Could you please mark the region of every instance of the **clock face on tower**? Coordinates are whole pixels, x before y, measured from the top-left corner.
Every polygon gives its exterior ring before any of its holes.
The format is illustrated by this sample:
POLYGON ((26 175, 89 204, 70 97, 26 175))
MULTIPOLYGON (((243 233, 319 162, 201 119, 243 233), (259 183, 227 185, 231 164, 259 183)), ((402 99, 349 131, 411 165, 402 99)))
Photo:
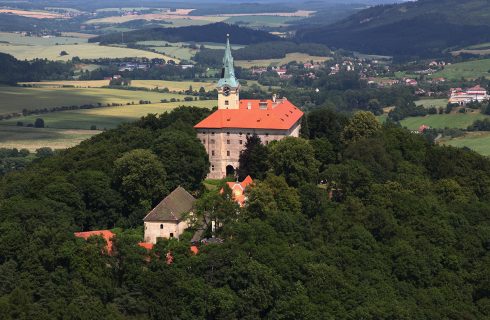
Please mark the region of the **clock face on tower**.
POLYGON ((229 96, 231 91, 231 88, 227 86, 224 86, 223 91, 224 96, 229 96))

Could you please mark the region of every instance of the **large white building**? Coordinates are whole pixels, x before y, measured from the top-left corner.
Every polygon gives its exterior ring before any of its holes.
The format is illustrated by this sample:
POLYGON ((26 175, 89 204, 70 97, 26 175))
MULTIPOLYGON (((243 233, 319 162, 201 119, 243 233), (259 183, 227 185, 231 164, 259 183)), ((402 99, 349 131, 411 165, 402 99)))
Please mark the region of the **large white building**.
POLYGON ((260 137, 262 143, 267 144, 271 141, 281 139, 287 136, 299 136, 303 112, 286 99, 254 100, 240 100, 240 83, 235 77, 233 60, 229 40, 227 40, 221 77, 218 83, 218 110, 195 126, 200 140, 206 148, 210 162, 210 172, 207 178, 220 179, 228 175, 233 175, 239 164, 239 155, 244 148, 248 136, 256 134, 260 137))
POLYGON ((449 103, 459 104, 460 105, 464 105, 471 102, 481 102, 490 99, 490 97, 485 89, 478 85, 474 87, 464 90, 460 88, 455 88, 451 89, 450 94, 449 103))

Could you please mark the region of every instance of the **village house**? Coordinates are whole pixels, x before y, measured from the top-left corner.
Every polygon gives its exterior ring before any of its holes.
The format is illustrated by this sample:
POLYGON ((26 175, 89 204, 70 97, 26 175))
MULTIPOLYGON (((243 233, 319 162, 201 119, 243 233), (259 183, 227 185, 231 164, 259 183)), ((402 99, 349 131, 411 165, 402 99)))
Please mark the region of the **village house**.
POLYGON ((144 242, 155 244, 159 238, 179 238, 180 236, 188 226, 188 220, 185 214, 192 215, 194 206, 196 199, 183 188, 179 186, 146 215, 144 219, 144 242))
MULTIPOLYGON (((248 176, 241 182, 227 182, 228 187, 231 189, 232 193, 233 200, 239 204, 241 208, 242 207, 244 206, 247 199, 245 192, 246 188, 253 183, 252 177, 248 176)), ((224 192, 223 188, 220 192, 222 193, 224 192)))
POLYGON ((239 100, 240 84, 235 76, 230 44, 228 38, 223 61, 222 76, 218 83, 218 110, 194 126, 199 139, 202 142, 208 154, 210 163, 210 172, 207 178, 220 179, 228 175, 234 175, 239 163, 240 152, 245 148, 246 138, 256 133, 264 144, 290 136, 298 137, 300 130, 303 112, 285 98, 279 99, 275 97, 269 100, 239 100))
POLYGON ((490 97, 487 92, 487 90, 478 85, 477 86, 464 90, 461 88, 450 88, 450 97, 448 102, 453 104, 464 105, 471 102, 480 102, 485 101, 490 99, 490 97))

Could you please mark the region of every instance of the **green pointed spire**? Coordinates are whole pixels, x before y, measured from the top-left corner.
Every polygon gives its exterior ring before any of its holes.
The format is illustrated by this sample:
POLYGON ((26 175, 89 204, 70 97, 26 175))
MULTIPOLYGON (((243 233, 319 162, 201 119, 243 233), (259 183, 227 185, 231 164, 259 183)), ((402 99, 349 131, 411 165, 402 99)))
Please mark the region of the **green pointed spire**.
POLYGON ((221 78, 218 83, 218 87, 222 87, 226 85, 230 87, 235 88, 239 86, 239 83, 235 76, 234 67, 234 61, 232 55, 230 43, 229 38, 229 34, 227 34, 227 38, 224 56, 223 59, 223 64, 221 78))

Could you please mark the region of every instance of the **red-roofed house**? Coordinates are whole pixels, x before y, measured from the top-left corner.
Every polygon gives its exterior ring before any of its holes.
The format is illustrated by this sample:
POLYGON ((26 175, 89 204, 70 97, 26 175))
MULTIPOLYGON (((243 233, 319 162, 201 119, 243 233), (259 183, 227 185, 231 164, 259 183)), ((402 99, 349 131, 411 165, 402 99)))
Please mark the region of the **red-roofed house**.
POLYGON ((194 126, 198 133, 198 137, 205 147, 210 159, 210 172, 207 178, 220 179, 228 175, 233 175, 239 163, 239 154, 244 149, 247 137, 254 134, 258 135, 261 139, 262 143, 267 144, 271 141, 278 140, 288 136, 299 137, 301 119, 304 113, 286 99, 256 100, 239 100, 240 85, 234 73, 233 59, 231 55, 231 50, 228 40, 223 61, 222 77, 218 83, 218 110, 194 126))
POLYGON ((78 232, 74 233, 75 237, 82 238, 86 240, 87 239, 94 236, 101 236, 106 242, 106 249, 108 254, 112 254, 113 245, 112 240, 114 236, 115 238, 115 234, 109 230, 95 230, 97 231, 78 232))
MULTIPOLYGON (((246 201, 245 191, 248 186, 253 183, 252 177, 248 176, 241 182, 227 182, 227 184, 231 190, 232 192, 233 199, 242 207, 243 207, 246 201)), ((223 188, 220 192, 222 193, 224 191, 223 188)))

